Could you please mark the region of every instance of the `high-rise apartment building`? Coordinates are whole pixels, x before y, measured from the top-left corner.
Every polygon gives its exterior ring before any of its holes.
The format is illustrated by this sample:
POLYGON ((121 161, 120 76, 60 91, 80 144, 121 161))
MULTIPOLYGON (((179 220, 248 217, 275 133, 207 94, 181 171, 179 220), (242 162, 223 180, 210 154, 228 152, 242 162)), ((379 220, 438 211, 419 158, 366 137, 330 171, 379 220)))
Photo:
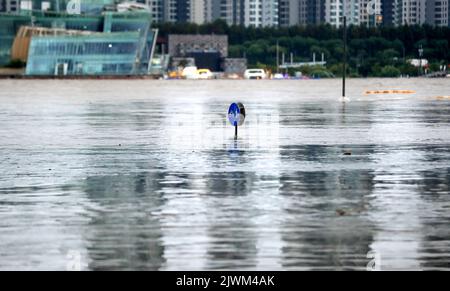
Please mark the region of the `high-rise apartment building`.
POLYGON ((360 0, 326 0, 325 5, 325 21, 330 24, 336 27, 339 27, 343 25, 343 17, 346 16, 348 24, 359 25, 360 23, 360 0))
POLYGON ((429 0, 427 1, 426 16, 426 23, 437 26, 449 26, 449 0, 429 0))
POLYGON ((20 1, 18 0, 0 0, 0 12, 9 12, 7 13, 18 12, 20 9, 20 1))
MULTIPOLYGON (((328 23, 337 27, 342 26, 342 16, 347 16, 348 24, 372 26, 381 25, 404 25, 427 24, 439 26, 449 26, 450 13, 449 12, 450 0, 131 0, 147 5, 152 16, 153 22, 188 22, 200 24, 210 22, 219 19, 226 21, 229 25, 240 25, 260 27, 274 26, 313 25, 328 23)), ((71 0, 0 0, 0 12, 14 12, 20 10, 24 3, 28 3, 25 9, 50 9, 56 11, 65 11, 65 5, 71 0)), ((118 2, 130 2, 130 0, 83 0, 83 12, 100 11, 104 5, 112 5, 118 2)))
POLYGON ((381 0, 360 0, 360 24, 370 27, 376 26, 382 24, 382 5, 381 0))
POLYGON ((402 11, 398 14, 396 22, 397 25, 420 25, 426 23, 426 12, 427 0, 398 0, 397 2, 398 7, 396 8, 402 11))
POLYGON ((304 25, 311 24, 322 24, 325 20, 325 0, 280 0, 279 5, 279 20, 280 26, 304 25))
POLYGON ((285 27, 299 24, 300 22, 300 2, 302 2, 305 0, 280 0, 279 3, 279 25, 283 27, 285 27))
POLYGON ((205 21, 210 22, 219 19, 226 21, 228 25, 244 25, 244 14, 245 0, 205 0, 205 21))
POLYGON ((137 0, 137 2, 145 4, 148 6, 152 16, 153 22, 188 22, 200 24, 207 22, 206 15, 206 4, 207 0, 137 0))
POLYGON ((396 21, 398 12, 397 5, 397 1, 395 0, 381 0, 381 7, 382 21, 383 25, 391 26, 396 24, 396 21))
POLYGON ((275 26, 279 26, 279 10, 278 12, 279 4, 279 0, 245 0, 244 13, 244 25, 247 26, 262 27, 275 26))
POLYGON ((164 0, 139 0, 136 2, 146 4, 149 8, 152 17, 152 21, 157 23, 162 22, 164 22, 165 18, 163 17, 165 16, 164 11, 165 13, 164 6, 164 0))

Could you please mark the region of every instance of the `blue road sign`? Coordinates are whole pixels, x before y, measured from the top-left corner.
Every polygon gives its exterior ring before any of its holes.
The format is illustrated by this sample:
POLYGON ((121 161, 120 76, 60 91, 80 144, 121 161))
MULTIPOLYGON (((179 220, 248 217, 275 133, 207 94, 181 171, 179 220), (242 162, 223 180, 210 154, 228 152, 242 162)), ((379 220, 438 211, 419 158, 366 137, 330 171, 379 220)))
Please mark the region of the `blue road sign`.
POLYGON ((237 103, 232 103, 229 108, 228 113, 228 118, 230 123, 234 126, 238 126, 240 123, 241 114, 240 113, 240 109, 237 103))

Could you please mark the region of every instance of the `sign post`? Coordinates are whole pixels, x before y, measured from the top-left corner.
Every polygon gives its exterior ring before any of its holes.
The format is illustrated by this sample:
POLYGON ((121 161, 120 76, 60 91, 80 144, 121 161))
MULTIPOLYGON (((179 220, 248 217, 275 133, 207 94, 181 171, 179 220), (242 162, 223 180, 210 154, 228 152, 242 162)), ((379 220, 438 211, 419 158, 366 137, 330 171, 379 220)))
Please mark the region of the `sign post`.
POLYGON ((235 139, 237 139, 238 133, 238 126, 244 125, 243 124, 246 116, 245 109, 243 104, 239 102, 240 103, 232 103, 229 108, 228 113, 228 119, 231 125, 234 126, 235 130, 235 139))
POLYGON ((343 66, 343 73, 342 92, 342 97, 345 101, 346 97, 346 84, 347 64, 347 18, 345 15, 343 18, 343 39, 344 47, 343 66))

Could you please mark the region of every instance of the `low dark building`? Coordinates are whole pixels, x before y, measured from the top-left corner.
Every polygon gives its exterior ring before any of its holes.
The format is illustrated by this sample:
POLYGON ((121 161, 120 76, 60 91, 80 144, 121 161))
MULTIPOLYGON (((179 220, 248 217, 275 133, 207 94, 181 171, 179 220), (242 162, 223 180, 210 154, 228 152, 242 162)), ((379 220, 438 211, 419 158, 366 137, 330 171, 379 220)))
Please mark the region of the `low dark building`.
POLYGON ((169 35, 168 40, 168 52, 171 57, 176 58, 193 58, 197 67, 204 69, 209 69, 215 72, 222 71, 224 70, 223 65, 224 61, 228 56, 228 36, 224 35, 169 35))
POLYGON ((173 34, 168 36, 169 54, 174 57, 184 57, 193 52, 218 52, 224 58, 228 57, 228 35, 177 35, 173 34))

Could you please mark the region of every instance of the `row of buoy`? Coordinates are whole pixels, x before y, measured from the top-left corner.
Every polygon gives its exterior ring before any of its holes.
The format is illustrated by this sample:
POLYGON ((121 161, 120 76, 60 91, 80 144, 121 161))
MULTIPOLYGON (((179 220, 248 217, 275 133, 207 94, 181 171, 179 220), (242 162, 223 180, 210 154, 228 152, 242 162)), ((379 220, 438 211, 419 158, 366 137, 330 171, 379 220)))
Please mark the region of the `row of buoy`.
POLYGON ((412 94, 416 93, 415 91, 411 90, 372 90, 370 91, 366 91, 365 93, 366 95, 383 94, 412 94))
POLYGON ((436 99, 441 100, 450 100, 450 96, 437 96, 436 99))

